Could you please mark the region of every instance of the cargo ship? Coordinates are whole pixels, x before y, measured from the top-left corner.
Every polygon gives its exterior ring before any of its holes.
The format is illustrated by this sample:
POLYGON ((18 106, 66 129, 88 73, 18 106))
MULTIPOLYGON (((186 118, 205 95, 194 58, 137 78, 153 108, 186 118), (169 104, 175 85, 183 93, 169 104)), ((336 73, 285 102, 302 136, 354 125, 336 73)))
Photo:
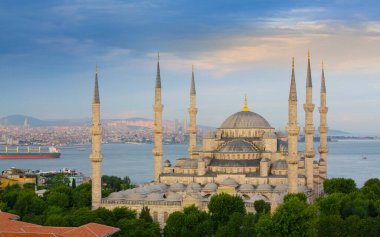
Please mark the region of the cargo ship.
POLYGON ((21 148, 17 147, 15 148, 11 148, 5 147, 5 149, 1 151, 0 152, 0 159, 36 159, 55 158, 59 158, 61 154, 57 148, 53 147, 49 147, 47 151, 42 151, 44 150, 40 148, 42 147, 34 148, 29 147, 25 148, 21 148))

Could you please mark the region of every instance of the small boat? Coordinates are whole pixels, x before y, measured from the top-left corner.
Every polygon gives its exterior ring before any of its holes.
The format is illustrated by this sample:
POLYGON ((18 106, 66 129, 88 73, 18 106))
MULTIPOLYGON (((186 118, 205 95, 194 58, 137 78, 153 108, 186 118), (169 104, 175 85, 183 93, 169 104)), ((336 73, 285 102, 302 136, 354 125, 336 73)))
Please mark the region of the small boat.
POLYGON ((366 160, 368 158, 365 156, 361 159, 366 160))

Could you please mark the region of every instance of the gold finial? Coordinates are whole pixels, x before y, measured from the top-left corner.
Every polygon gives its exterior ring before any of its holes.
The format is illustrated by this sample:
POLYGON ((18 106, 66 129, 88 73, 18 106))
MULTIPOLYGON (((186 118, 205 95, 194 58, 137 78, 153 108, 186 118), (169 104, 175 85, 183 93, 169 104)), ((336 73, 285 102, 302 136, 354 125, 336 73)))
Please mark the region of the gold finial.
POLYGON ((242 110, 244 112, 249 112, 249 110, 247 101, 247 97, 245 94, 244 99, 244 106, 242 110))
POLYGON ((324 63, 322 59, 322 71, 324 68, 324 63))
POLYGON ((96 74, 98 74, 98 64, 96 64, 96 74))
POLYGON ((194 64, 192 64, 192 72, 194 72, 194 64))
POLYGON ((310 49, 308 49, 308 59, 310 59, 310 49))
POLYGON ((158 62, 160 60, 160 56, 158 51, 158 57, 157 55, 158 62))

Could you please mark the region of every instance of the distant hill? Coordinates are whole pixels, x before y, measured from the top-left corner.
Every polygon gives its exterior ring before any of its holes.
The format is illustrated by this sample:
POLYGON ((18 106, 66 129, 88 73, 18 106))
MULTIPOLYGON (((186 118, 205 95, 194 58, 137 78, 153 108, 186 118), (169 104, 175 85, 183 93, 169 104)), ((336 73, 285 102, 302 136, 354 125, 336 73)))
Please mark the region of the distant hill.
POLYGON ((25 122, 26 119, 30 127, 42 127, 51 126, 70 125, 78 125, 85 124, 89 122, 89 119, 82 119, 62 120, 43 120, 35 118, 30 116, 22 115, 12 115, 1 118, 0 119, 0 124, 2 125, 17 126, 23 126, 25 122))

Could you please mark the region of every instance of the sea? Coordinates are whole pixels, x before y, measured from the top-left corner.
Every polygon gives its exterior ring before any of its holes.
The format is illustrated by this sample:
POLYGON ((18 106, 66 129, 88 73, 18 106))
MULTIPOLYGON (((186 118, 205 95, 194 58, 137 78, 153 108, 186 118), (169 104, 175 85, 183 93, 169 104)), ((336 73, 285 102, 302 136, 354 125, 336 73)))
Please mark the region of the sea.
MULTIPOLYGON (((329 142, 328 169, 328 178, 337 177, 350 178, 354 179, 359 187, 363 185, 365 181, 371 178, 380 178, 380 140, 341 140, 334 142, 329 142)), ((137 184, 152 181, 154 168, 152 152, 153 144, 102 144, 102 150, 104 158, 102 164, 102 175, 112 175, 122 177, 129 176, 132 182, 137 184)), ((87 176, 91 176, 91 165, 89 157, 91 146, 79 146, 65 147, 59 150, 62 152, 60 159, 22 159, 18 160, 12 159, 0 159, 0 171, 4 170, 11 167, 44 171, 54 171, 64 169, 75 169, 82 172, 87 176)), ((187 145, 164 145, 164 156, 163 160, 169 160, 174 164, 176 159, 187 156, 187 145)), ((318 143, 315 144, 316 154, 316 161, 319 157, 317 151, 318 143)), ((299 149, 302 150, 304 143, 299 143, 299 149)))

